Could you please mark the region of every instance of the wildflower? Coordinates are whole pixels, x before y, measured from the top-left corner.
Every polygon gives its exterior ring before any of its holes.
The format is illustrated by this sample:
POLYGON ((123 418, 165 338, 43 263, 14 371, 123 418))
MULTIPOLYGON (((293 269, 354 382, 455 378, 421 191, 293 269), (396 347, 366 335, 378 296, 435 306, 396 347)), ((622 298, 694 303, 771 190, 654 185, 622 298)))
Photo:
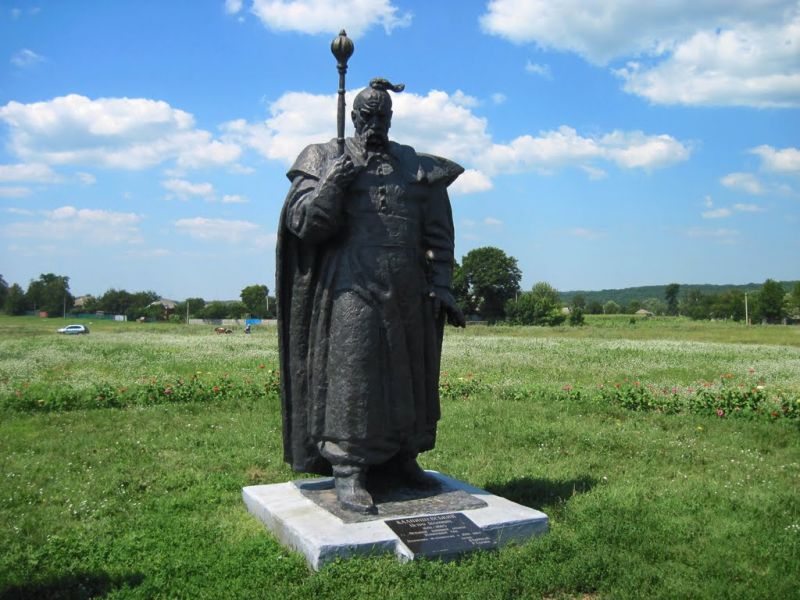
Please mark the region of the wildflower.
POLYGON ((258 367, 260 369, 264 369, 265 367, 266 366, 262 363, 263 364, 259 364, 258 367))
POLYGON ((755 373, 755 369, 751 367, 751 368, 748 369, 748 373, 750 374, 754 374, 755 373))
POLYGON ((166 387, 164 390, 164 394, 167 395, 173 394, 172 393, 173 391, 171 387, 166 387))
POLYGON ((218 386, 213 386, 212 390, 215 394, 216 393, 220 391, 220 387, 218 386))
POLYGON ((725 411, 722 409, 718 409, 716 412, 718 417, 724 417, 725 415, 725 411))
POLYGON ((563 386, 562 390, 568 392, 572 391, 573 388, 574 387, 569 384, 567 384, 563 386))
POLYGON ((671 390, 672 395, 673 394, 677 394, 678 392, 678 388, 677 386, 673 386, 671 390))

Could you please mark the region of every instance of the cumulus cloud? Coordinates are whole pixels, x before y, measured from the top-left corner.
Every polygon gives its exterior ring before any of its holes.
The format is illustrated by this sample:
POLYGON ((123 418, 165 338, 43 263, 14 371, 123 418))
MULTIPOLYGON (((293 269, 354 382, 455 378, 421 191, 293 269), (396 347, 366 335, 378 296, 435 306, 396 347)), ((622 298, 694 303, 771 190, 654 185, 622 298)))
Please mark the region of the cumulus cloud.
POLYGON ((486 217, 483 221, 485 225, 492 227, 499 227, 503 225, 503 221, 499 219, 492 217, 486 217))
POLYGON ((174 178, 160 182, 163 187, 170 192, 167 197, 168 199, 175 198, 185 201, 192 197, 201 197, 207 199, 213 199, 214 195, 214 186, 210 183, 193 183, 189 181, 181 179, 174 178))
POLYGON ((451 194, 456 195, 463 195, 491 190, 493 186, 491 179, 485 174, 480 171, 473 169, 467 169, 459 177, 448 189, 451 194))
POLYGON ((778 150, 771 146, 767 145, 762 145, 751 149, 751 153, 758 155, 762 161, 762 168, 767 171, 781 173, 800 174, 800 149, 792 147, 778 150))
POLYGON ((56 181, 57 176, 48 165, 37 163, 19 163, 17 164, 8 164, 0 165, 0 182, 35 182, 44 183, 56 181))
POLYGON ((670 104, 763 106, 784 107, 800 105, 800 76, 797 72, 798 40, 800 36, 800 14, 795 0, 756 0, 749 2, 674 0, 670 2, 640 2, 636 0, 491 0, 480 22, 485 32, 505 38, 515 43, 533 43, 543 48, 574 52, 593 64, 604 65, 619 59, 637 59, 615 72, 624 80, 624 90, 643 96, 656 103, 670 104))
POLYGON ((142 239, 138 225, 143 216, 134 213, 87 209, 81 209, 67 205, 51 211, 40 211, 41 219, 15 222, 5 226, 4 233, 8 238, 26 238, 50 240, 67 240, 94 245, 133 243, 141 243, 142 239))
POLYGON ((32 193, 30 189, 25 187, 17 186, 10 187, 0 186, 0 197, 13 198, 19 198, 27 196, 32 193))
POLYGON ((226 13, 231 14, 237 14, 242 10, 243 4, 242 0, 225 0, 225 9, 226 13))
POLYGON ((732 206, 736 211, 743 212, 748 212, 752 213, 757 212, 763 212, 765 209, 759 205, 755 204, 745 203, 737 203, 732 206))
POLYGON ((412 17, 408 13, 400 14, 398 8, 394 6, 390 0, 253 0, 252 11, 268 29, 279 31, 294 31, 308 34, 337 33, 344 25, 350 37, 358 37, 374 25, 381 25, 388 34, 395 28, 409 26, 412 17))
POLYGON ((94 185, 96 182, 96 177, 90 173, 82 172, 77 172, 76 175, 78 179, 82 184, 87 185, 94 185))
POLYGON ((497 92, 498 93, 493 93, 490 97, 493 104, 498 105, 503 104, 507 100, 507 96, 505 94, 497 92))
POLYGON ((30 67, 44 60, 44 58, 33 51, 26 48, 17 52, 11 57, 10 62, 13 65, 19 68, 23 68, 30 67))
POLYGON ((217 219, 200 217, 175 220, 174 225, 177 231, 194 239, 207 242, 220 242, 230 244, 240 244, 247 243, 259 247, 274 245, 276 238, 274 234, 265 234, 259 225, 250 221, 217 219))
POLYGON ((540 76, 546 79, 552 79, 551 69, 550 69, 549 65, 543 64, 534 63, 529 60, 526 64, 525 69, 526 72, 532 74, 540 76))
POLYGON ((195 128, 193 116, 162 101, 140 98, 102 98, 93 100, 75 93, 48 101, 25 104, 13 101, 0 108, 0 117, 9 127, 10 136, 9 149, 24 160, 50 164, 87 164, 135 170, 149 167, 172 160, 179 168, 191 168, 232 163, 241 155, 241 148, 234 144, 213 139, 209 132, 195 128))
POLYGON ((726 175, 719 180, 725 187, 755 195, 761 195, 766 191, 761 183, 753 174, 744 172, 735 172, 726 175))
MULTIPOLYGON (((608 161, 622 168, 655 169, 689 159, 691 146, 665 134, 651 136, 640 131, 614 131, 610 133, 584 136, 571 127, 563 126, 557 130, 541 132, 536 136, 523 135, 507 143, 495 143, 489 133, 487 120, 474 114, 469 106, 464 105, 463 96, 454 97, 443 91, 433 90, 424 95, 404 92, 393 97, 394 119, 390 137, 413 146, 419 151, 448 157, 470 168, 453 188, 462 192, 488 189, 491 176, 501 173, 532 171, 548 173, 567 165, 579 166, 598 176, 602 176, 601 170, 591 161, 608 161)), ((316 95, 291 91, 270 105, 270 117, 262 123, 249 123, 243 120, 230 121, 222 126, 223 141, 252 148, 268 159, 282 160, 288 166, 307 144, 330 140, 334 134, 336 95, 316 95)), ((352 107, 352 93, 347 104, 352 107)))
POLYGON ((248 198, 240 195, 234 194, 227 194, 223 196, 221 202, 224 204, 241 204, 250 202, 248 198))
POLYGON ((732 214, 730 209, 724 208, 720 208, 716 209, 710 210, 702 212, 702 217, 706 219, 724 218, 728 217, 732 214))

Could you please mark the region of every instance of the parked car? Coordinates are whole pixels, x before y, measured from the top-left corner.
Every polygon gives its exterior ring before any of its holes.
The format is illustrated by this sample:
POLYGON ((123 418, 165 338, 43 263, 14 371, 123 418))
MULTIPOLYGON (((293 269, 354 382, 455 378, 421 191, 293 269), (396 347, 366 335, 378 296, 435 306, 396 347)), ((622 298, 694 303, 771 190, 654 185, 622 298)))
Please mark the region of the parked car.
POLYGON ((80 324, 74 324, 58 329, 57 332, 63 334, 88 334, 89 330, 87 326, 80 324))

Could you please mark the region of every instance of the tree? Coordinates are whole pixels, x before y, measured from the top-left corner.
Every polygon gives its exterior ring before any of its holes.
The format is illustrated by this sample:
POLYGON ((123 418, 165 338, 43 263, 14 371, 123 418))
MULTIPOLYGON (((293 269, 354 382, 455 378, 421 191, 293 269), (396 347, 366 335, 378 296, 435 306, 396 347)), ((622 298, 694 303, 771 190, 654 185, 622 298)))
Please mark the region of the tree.
POLYGON ((4 306, 8 294, 9 286, 2 275, 0 275, 0 306, 4 306))
POLYGON ((619 304, 612 300, 608 300, 603 306, 603 314, 617 314, 620 312, 620 308, 619 304))
POLYGON ((598 300, 592 300, 588 305, 586 311, 589 314, 603 314, 603 306, 598 300))
POLYGON ((454 261, 453 274, 451 284, 451 292, 460 310, 465 314, 472 314, 476 312, 476 307, 469 293, 469 283, 463 270, 456 260, 454 261))
POLYGON ((26 303, 25 294, 22 287, 15 283, 10 286, 7 293, 4 304, 4 312, 8 315, 21 315, 25 314, 26 308, 26 303))
POLYGON ((676 283, 667 284, 665 291, 665 298, 667 305, 667 315, 678 315, 680 285, 676 283))
POLYGON ((51 316, 60 316, 67 310, 71 309, 74 299, 69 290, 69 277, 49 273, 41 274, 37 280, 31 280, 26 295, 27 305, 38 311, 45 311, 51 316))
POLYGON ((521 294, 518 298, 507 301, 506 310, 507 317, 513 324, 528 325, 557 325, 562 323, 567 317, 560 312, 560 300, 558 291, 547 282, 539 282, 533 286, 532 292, 521 294))
POLYGON ((795 284, 790 294, 790 308, 792 316, 796 317, 800 316, 800 281, 795 283, 795 284))
POLYGON ((632 299, 627 306, 626 312, 630 314, 634 314, 642 308, 642 303, 636 299, 632 299))
POLYGON ((712 298, 704 294, 698 289, 690 289, 686 291, 680 305, 680 312, 694 320, 709 319, 711 315, 712 298))
POLYGON ((778 282, 768 278, 764 283, 759 293, 758 311, 761 317, 771 323, 778 323, 784 315, 783 308, 783 300, 785 291, 782 285, 778 282))
POLYGON ((587 307, 587 303, 584 295, 580 294, 575 294, 571 301, 571 306, 572 310, 577 309, 585 310, 587 307))
POLYGON ((240 297, 246 308, 245 312, 249 312, 252 317, 267 318, 269 310, 268 301, 268 287, 265 285, 260 285, 256 284, 245 287, 241 292, 240 297))
POLYGON ((585 324, 585 320, 584 316, 583 309, 576 307, 571 312, 569 316, 569 326, 581 326, 585 324))
POLYGON ((744 302, 744 292, 736 289, 731 289, 712 297, 710 313, 711 317, 717 319, 731 319, 737 321, 743 320, 745 315, 744 302))
POLYGON ((645 299, 642 304, 645 309, 651 312, 656 315, 664 315, 667 311, 667 307, 666 303, 662 300, 658 298, 653 297, 645 299))
POLYGON ((466 284, 468 298, 475 311, 487 320, 491 322, 505 317, 504 309, 506 302, 515 296, 519 291, 519 285, 521 274, 515 258, 506 255, 501 249, 494 247, 482 247, 471 251, 463 257, 460 276, 466 284))

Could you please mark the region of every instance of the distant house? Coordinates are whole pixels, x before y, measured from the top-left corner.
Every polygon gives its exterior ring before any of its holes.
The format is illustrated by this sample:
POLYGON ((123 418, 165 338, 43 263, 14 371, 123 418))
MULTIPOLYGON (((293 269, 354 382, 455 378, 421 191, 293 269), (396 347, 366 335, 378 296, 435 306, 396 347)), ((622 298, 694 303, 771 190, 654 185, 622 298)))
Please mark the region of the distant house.
POLYGON ((638 316, 646 317, 650 317, 654 316, 654 313, 643 308, 638 310, 634 313, 634 314, 638 316))
POLYGON ((160 306, 166 311, 171 311, 175 309, 177 305, 176 301, 164 298, 161 298, 148 305, 151 306, 160 306))
POLYGON ((78 297, 74 299, 73 305, 75 309, 83 309, 87 303, 91 302, 95 298, 90 294, 88 295, 83 295, 78 297))

